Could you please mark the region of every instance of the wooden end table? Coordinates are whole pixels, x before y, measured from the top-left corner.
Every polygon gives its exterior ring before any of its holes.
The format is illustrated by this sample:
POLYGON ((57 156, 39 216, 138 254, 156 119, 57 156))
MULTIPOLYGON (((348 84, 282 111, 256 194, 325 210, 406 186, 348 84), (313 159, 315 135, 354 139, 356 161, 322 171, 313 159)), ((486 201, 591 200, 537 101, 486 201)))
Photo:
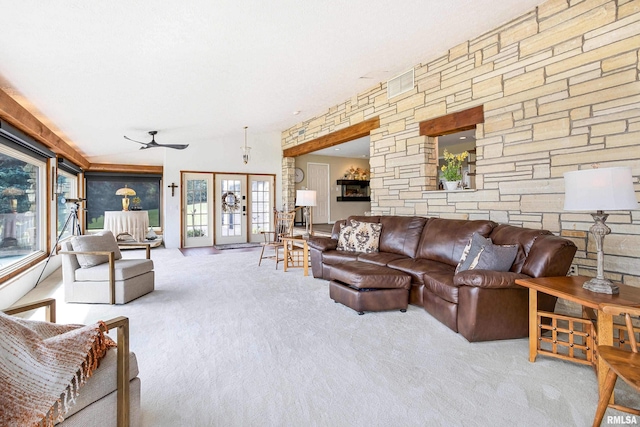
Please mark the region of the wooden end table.
MULTIPOLYGON (((540 292, 577 303, 583 306, 583 312, 589 313, 589 318, 597 318, 596 327, 595 345, 613 345, 613 320, 612 316, 601 311, 599 307, 600 303, 611 303, 623 306, 640 307, 640 288, 618 283, 620 290, 618 295, 611 295, 591 292, 582 287, 583 283, 591 278, 582 276, 566 276, 564 277, 548 277, 516 280, 516 284, 529 288, 529 362, 535 362, 536 356, 545 352, 538 352, 537 328, 537 317, 539 313, 537 301, 537 292, 540 292)), ((608 369, 604 362, 599 359, 593 364, 597 374, 599 394, 601 394, 608 369)), ((611 401, 613 404, 613 394, 611 401)))
POLYGON ((307 239, 300 237, 283 237, 281 238, 284 243, 284 266, 283 271, 286 272, 288 267, 295 267, 295 265, 289 265, 289 259, 290 261, 289 253, 290 251, 301 250, 303 251, 303 275, 308 277, 309 256, 307 239))

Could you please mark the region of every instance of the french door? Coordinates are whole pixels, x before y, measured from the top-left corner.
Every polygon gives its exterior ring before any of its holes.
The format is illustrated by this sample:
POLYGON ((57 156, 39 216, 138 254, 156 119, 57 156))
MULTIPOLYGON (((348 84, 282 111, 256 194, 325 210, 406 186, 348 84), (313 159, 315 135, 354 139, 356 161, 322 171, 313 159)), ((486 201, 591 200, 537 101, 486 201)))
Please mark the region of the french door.
POLYGON ((209 173, 184 173, 182 186, 183 226, 183 247, 193 247, 212 246, 214 235, 212 201, 213 203, 213 175, 209 173))
POLYGON ((275 192, 275 177, 270 175, 225 174, 212 173, 183 173, 183 247, 211 246, 215 244, 230 244, 263 241, 264 237, 263 231, 273 231, 275 192))

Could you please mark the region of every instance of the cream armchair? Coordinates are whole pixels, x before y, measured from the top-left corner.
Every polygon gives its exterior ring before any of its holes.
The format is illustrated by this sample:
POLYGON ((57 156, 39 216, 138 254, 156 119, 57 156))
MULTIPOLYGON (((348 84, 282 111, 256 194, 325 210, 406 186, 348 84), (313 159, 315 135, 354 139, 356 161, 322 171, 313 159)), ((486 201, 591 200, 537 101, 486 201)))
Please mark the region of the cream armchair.
POLYGON ((154 290, 154 279, 153 262, 150 258, 150 244, 142 243, 118 243, 110 230, 99 234, 76 236, 60 244, 62 250, 58 252, 62 257, 62 272, 66 302, 124 304, 154 290), (122 259, 118 245, 141 246, 146 246, 146 259, 122 259))
MULTIPOLYGON (((140 395, 141 383, 137 376, 139 371, 135 354, 129 351, 129 319, 125 317, 118 317, 104 322, 110 331, 117 327, 117 348, 110 349, 101 361, 99 367, 82 387, 75 403, 65 415, 65 420, 56 426, 61 427, 79 427, 99 425, 103 427, 137 427, 141 425, 140 395)), ((51 298, 36 302, 17 306, 4 310, 7 315, 14 315, 45 307, 46 311, 46 321, 55 322, 55 299, 51 298)))

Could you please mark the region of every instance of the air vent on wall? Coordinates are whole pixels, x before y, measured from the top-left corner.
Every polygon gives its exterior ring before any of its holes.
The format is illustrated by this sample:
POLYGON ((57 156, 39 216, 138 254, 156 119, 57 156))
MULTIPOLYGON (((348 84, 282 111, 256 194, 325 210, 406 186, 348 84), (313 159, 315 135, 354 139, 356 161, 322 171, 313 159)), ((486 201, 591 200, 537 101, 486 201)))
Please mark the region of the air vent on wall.
POLYGON ((414 85, 414 69, 412 69, 400 75, 389 80, 387 84, 388 99, 399 95, 413 89, 414 85))

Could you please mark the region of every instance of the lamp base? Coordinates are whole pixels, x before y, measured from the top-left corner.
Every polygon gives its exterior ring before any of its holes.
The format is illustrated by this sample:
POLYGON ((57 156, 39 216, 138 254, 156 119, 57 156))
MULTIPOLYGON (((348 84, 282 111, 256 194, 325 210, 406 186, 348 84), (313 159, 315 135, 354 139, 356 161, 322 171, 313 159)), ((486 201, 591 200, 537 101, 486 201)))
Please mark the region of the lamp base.
POLYGON ((583 284, 583 288, 592 292, 598 293, 609 294, 619 294, 619 287, 607 279, 592 278, 583 284))

